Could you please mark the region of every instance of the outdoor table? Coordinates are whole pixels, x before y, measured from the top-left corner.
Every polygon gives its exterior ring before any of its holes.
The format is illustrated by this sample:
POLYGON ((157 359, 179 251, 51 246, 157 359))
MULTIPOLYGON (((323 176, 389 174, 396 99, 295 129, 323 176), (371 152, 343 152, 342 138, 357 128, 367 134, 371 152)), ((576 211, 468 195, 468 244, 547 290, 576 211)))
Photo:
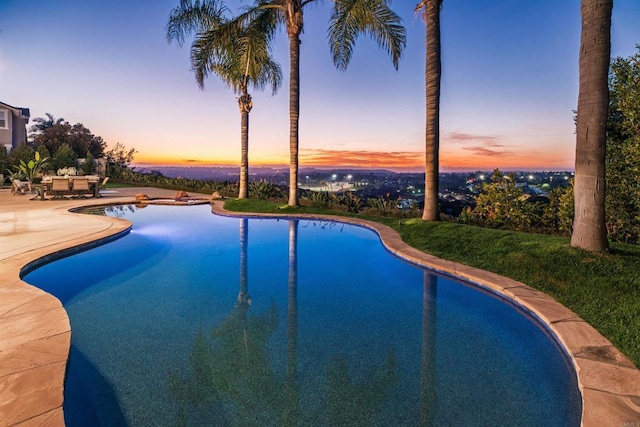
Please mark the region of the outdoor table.
MULTIPOLYGON (((92 191, 94 197, 98 197, 100 184, 100 177, 93 175, 89 175, 85 176, 69 176, 69 192, 72 188, 73 179, 77 177, 78 178, 87 178, 88 180, 89 186, 92 191)), ((41 200, 46 200, 44 197, 45 192, 48 190, 52 182, 53 177, 49 176, 50 177, 43 177, 41 185, 41 200)))
POLYGON ((40 184, 35 184, 31 183, 32 191, 35 191, 35 194, 33 196, 30 200, 36 200, 40 197, 40 200, 46 200, 45 197, 46 184, 42 183, 40 184))

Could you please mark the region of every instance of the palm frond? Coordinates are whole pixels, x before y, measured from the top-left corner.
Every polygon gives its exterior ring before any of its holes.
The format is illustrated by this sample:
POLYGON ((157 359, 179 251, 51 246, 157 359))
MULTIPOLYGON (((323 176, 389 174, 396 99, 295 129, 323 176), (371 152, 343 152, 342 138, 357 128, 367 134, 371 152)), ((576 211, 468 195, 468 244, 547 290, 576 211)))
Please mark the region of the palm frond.
POLYGON ((253 8, 233 19, 211 26, 198 32, 191 48, 191 63, 198 85, 203 89, 205 80, 211 73, 215 74, 231 89, 237 93, 245 93, 248 86, 263 90, 268 84, 274 94, 280 86, 282 81, 282 74, 279 64, 271 57, 270 50, 272 42, 278 22, 273 10, 253 8))
POLYGON ((184 44, 186 37, 193 34, 224 22, 224 16, 229 11, 222 1, 216 0, 180 0, 180 4, 172 10, 166 28, 166 34, 168 42, 175 41, 181 46, 184 44))
POLYGON ((390 54, 396 70, 406 42, 406 32, 400 17, 390 9, 388 0, 334 0, 334 8, 330 19, 329 34, 329 41, 334 63, 338 69, 345 70, 351 59, 355 43, 359 35, 364 33, 374 39, 378 45, 390 54))

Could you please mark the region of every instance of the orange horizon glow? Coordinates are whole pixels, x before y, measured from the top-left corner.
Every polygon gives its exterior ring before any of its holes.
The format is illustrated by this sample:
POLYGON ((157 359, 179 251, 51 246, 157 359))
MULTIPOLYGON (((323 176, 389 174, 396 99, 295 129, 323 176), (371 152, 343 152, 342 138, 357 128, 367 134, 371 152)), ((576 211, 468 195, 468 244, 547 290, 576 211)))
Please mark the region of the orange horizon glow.
MULTIPOLYGON (((393 151, 389 152, 358 150, 308 149, 301 151, 299 158, 299 168, 310 167, 323 169, 340 168, 363 169, 385 169, 400 172, 424 172, 424 152, 416 151, 393 151)), ((440 171, 445 172, 466 171, 519 170, 542 171, 569 171, 574 169, 572 162, 562 159, 552 153, 533 155, 529 153, 518 153, 498 154, 487 148, 483 154, 476 151, 473 155, 463 152, 440 152, 440 171)), ((183 159, 166 157, 138 155, 132 166, 147 167, 171 167, 239 167, 239 160, 221 158, 183 159)), ((260 158, 249 160, 250 167, 288 168, 288 156, 274 157, 270 159, 260 158)))

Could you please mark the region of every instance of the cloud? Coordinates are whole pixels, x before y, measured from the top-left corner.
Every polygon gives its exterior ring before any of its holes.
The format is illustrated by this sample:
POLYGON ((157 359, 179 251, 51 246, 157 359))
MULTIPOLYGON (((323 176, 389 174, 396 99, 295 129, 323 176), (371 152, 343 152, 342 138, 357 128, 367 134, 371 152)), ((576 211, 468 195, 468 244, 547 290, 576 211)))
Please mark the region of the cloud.
POLYGON ((443 138, 448 142, 459 143, 477 143, 488 144, 492 146, 501 146, 501 143, 498 141, 502 138, 498 136, 479 135, 457 132, 451 132, 443 138))
POLYGON ((407 168, 417 168, 424 167, 424 153, 417 151, 395 151, 387 152, 377 151, 353 150, 312 149, 301 150, 300 159, 300 164, 307 166, 320 166, 333 167, 338 166, 372 168, 386 168, 390 169, 407 168))
POLYGON ((184 163, 203 163, 203 161, 202 160, 192 159, 186 159, 181 161, 184 163))
MULTIPOLYGON (((457 132, 452 132, 445 136, 444 139, 445 143, 453 143, 464 144, 465 146, 458 148, 470 153, 469 156, 480 157, 501 157, 515 155, 516 153, 510 148, 511 146, 501 141, 503 137, 488 135, 480 135, 457 132)), ((441 146, 441 150, 445 147, 441 146)))
POLYGON ((508 150, 491 149, 494 148, 505 147, 501 144, 494 144, 496 145, 481 146, 477 146, 463 147, 462 150, 469 151, 471 152, 473 156, 492 156, 490 157, 499 156, 507 156, 516 154, 512 151, 508 150))

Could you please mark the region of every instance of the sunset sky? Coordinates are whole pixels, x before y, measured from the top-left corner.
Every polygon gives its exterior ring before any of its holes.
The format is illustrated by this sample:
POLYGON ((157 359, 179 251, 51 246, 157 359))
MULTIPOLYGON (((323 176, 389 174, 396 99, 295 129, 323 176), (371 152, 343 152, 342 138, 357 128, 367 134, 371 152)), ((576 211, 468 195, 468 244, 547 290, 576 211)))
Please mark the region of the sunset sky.
MULTIPOLYGON (((166 42, 165 29, 170 12, 180 0, 43 0, 35 2, 0 0, 0 102, 30 109, 32 118, 45 116, 47 112, 73 123, 81 123, 112 146, 118 142, 137 150, 135 164, 238 165, 240 154, 240 117, 235 95, 214 76, 207 81, 205 91, 199 89, 189 66, 189 47, 166 42)), ((441 170, 573 169, 575 142, 573 112, 577 105, 580 0, 445 0, 441 14, 443 70, 441 109, 441 170)), ((398 72, 387 54, 366 37, 359 40, 347 72, 338 72, 332 64, 326 36, 331 0, 306 9, 301 51, 300 166, 382 167, 395 170, 420 170, 424 163, 424 64, 425 26, 413 11, 417 0, 396 0, 391 3, 407 29, 407 44, 398 72)), ((250 117, 250 165, 288 165, 288 45, 285 32, 281 30, 273 50, 283 69, 284 81, 278 94, 252 92, 254 104, 250 117)), ((631 56, 640 40, 640 0, 614 0, 612 34, 612 56, 631 56)), ((250 1, 226 1, 233 8, 252 3, 250 1)))

